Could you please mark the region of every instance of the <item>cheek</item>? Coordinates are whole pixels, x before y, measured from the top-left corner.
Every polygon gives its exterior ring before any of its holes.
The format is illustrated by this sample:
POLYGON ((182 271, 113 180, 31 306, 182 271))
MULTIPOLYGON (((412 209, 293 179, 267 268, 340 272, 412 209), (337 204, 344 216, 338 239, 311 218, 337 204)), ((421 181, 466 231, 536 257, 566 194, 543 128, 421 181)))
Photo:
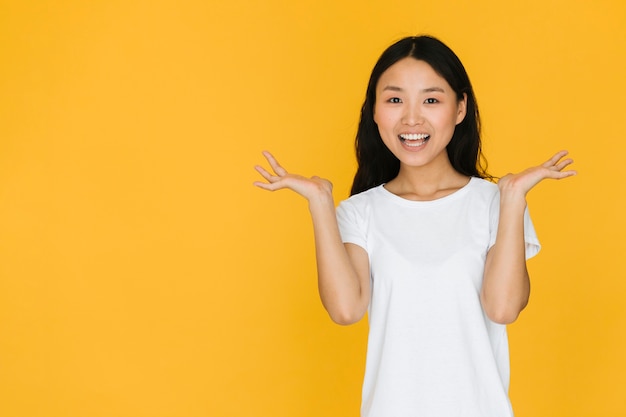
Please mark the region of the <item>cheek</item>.
POLYGON ((459 117, 459 115, 456 109, 448 112, 440 117, 439 122, 442 127, 444 126, 451 129, 455 129, 457 124, 460 122, 459 117))
POLYGON ((393 135, 393 125, 389 123, 389 121, 383 117, 379 117, 378 119, 375 119, 377 129, 381 137, 381 138, 386 139, 385 138, 393 135))
POLYGON ((387 114, 383 111, 376 111, 376 109, 374 109, 374 115, 373 119, 376 124, 379 128, 380 129, 384 129, 388 127, 390 123, 389 120, 390 119, 389 114, 387 114))

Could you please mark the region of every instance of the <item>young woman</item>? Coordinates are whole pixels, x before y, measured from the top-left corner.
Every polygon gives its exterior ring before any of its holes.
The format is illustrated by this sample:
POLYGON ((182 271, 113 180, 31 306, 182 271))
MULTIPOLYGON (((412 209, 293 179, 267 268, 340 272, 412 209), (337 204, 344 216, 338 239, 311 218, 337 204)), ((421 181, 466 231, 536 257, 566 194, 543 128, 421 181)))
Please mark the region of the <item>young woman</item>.
POLYGON ((361 412, 363 417, 502 417, 513 416, 508 396, 509 360, 506 324, 513 322, 528 302, 530 285, 525 261, 536 254, 540 247, 526 208, 526 193, 545 178, 560 179, 576 174, 565 168, 572 163, 563 150, 541 165, 501 178, 495 185, 482 166, 479 114, 474 93, 464 67, 452 50, 435 38, 424 36, 404 38, 387 49, 376 63, 369 82, 356 139, 358 166, 350 197, 335 210, 330 181, 317 177, 307 178, 287 172, 268 151, 264 153, 274 173, 255 167, 265 180, 254 184, 265 190, 291 189, 307 199, 313 221, 320 297, 331 318, 340 325, 358 322, 368 310, 370 327, 361 412))

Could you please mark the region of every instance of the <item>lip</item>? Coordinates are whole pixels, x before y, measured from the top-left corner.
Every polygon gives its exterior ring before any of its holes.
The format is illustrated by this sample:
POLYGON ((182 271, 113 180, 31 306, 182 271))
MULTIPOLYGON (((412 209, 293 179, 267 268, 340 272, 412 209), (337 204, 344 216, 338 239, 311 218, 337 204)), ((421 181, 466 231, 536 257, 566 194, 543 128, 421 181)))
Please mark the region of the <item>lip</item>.
POLYGON ((430 134, 423 132, 402 132, 397 136, 401 143, 404 148, 410 151, 415 151, 423 149, 428 142, 430 138, 430 134))

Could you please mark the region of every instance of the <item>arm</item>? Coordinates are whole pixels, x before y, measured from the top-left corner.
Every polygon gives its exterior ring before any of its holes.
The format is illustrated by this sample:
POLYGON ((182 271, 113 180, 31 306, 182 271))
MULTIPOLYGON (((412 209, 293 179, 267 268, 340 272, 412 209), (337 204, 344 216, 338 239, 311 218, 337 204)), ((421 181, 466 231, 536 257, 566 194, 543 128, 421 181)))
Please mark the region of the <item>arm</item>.
POLYGON ((496 238, 496 242, 489 251, 486 258, 485 269, 480 296, 482 305, 487 315, 492 321, 503 324, 508 324, 515 321, 528 302, 530 291, 530 282, 526 264, 523 215, 526 207, 526 195, 532 188, 544 179, 561 179, 575 175, 575 171, 563 171, 563 169, 572 163, 571 159, 561 159, 567 155, 567 151, 561 151, 542 165, 530 168, 518 174, 510 174, 503 177, 498 183, 500 194, 500 216, 496 238))
POLYGON ((267 182, 258 181, 254 183, 257 187, 270 191, 282 189, 291 189, 307 199, 310 213, 312 218, 316 252, 319 291, 322 302, 332 320, 339 324, 351 324, 360 320, 364 315, 370 300, 369 261, 364 249, 356 245, 343 243, 340 236, 332 194, 332 184, 328 181, 318 177, 306 178, 302 176, 288 173, 268 151, 263 153, 275 173, 273 174, 259 166, 255 167, 267 182))

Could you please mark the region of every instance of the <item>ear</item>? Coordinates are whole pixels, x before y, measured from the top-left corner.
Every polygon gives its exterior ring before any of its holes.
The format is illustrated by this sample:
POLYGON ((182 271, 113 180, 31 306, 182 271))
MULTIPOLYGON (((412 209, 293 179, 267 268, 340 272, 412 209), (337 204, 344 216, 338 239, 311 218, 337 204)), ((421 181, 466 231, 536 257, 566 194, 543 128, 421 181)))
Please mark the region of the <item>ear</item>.
POLYGON ((463 97, 462 99, 458 101, 457 105, 458 109, 457 110, 457 114, 456 125, 457 125, 463 121, 466 115, 467 111, 467 94, 463 92, 463 97))

